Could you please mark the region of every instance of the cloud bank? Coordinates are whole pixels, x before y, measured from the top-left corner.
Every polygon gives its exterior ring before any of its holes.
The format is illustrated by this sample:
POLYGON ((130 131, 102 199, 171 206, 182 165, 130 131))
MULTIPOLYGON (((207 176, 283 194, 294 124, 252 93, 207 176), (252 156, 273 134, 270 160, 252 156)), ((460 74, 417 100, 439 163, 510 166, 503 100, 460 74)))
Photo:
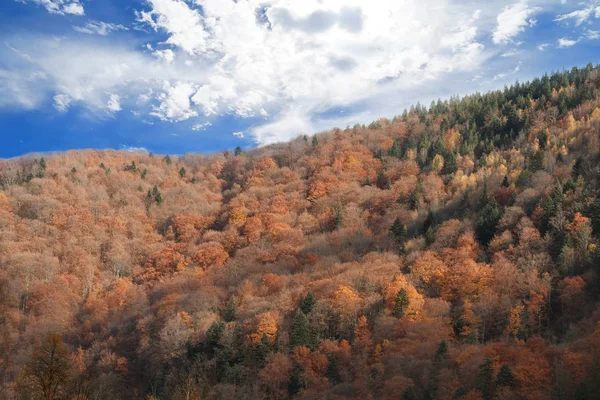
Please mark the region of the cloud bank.
MULTIPOLYGON (((498 56, 507 60, 487 76, 489 82, 507 79, 518 72, 521 64, 510 64, 507 58, 520 54, 520 36, 536 25, 536 15, 558 1, 493 1, 482 3, 442 0, 406 0, 402 2, 345 0, 303 0, 148 0, 133 10, 129 26, 94 20, 74 24, 73 29, 83 35, 55 36, 24 34, 5 38, 5 46, 0 46, 0 89, 6 95, 0 101, 0 107, 35 109, 50 104, 60 113, 67 113, 75 104, 100 117, 113 117, 125 109, 131 115, 168 123, 190 122, 190 129, 206 129, 211 122, 225 116, 249 120, 252 126, 243 131, 259 144, 272 143, 335 125, 343 125, 401 112, 401 106, 423 98, 465 92, 465 82, 479 81, 491 57, 498 56), (139 44, 139 37, 148 36, 146 44, 139 44)), ((56 14, 84 15, 85 11, 79 0, 26 0, 56 14)), ((580 10, 556 15, 556 22, 573 21, 577 24, 597 16, 598 7, 584 4, 580 10)), ((574 46, 579 41, 563 38, 557 42, 558 47, 574 46)), ((548 43, 536 43, 533 48, 546 49, 548 43)), ((595 31, 588 29, 588 38, 594 37, 595 31)))

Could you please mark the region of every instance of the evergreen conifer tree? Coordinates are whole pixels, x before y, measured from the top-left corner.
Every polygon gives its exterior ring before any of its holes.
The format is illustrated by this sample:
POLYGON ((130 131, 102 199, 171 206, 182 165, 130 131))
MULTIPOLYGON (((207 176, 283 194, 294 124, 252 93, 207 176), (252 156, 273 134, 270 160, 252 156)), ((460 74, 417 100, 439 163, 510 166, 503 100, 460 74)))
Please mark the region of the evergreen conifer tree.
POLYGON ((394 306, 392 314, 398 318, 403 317, 410 303, 406 290, 403 288, 399 290, 399 291, 395 299, 394 306))
POLYGON ((309 322, 306 316, 302 311, 303 310, 298 310, 295 314, 290 335, 290 344, 292 347, 301 346, 309 346, 310 342, 309 322))

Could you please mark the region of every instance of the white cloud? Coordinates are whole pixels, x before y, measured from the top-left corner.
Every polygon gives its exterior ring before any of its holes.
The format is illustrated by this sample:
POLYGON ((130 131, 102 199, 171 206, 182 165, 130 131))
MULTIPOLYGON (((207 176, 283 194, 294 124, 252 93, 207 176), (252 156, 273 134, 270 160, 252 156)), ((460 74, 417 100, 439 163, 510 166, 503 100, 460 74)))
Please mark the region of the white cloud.
MULTIPOLYGON (((147 0, 136 13, 137 35, 144 36, 144 29, 158 32, 129 43, 88 35, 56 38, 21 35, 6 40, 23 55, 15 56, 15 50, 0 49, 0 107, 40 108, 56 95, 65 95, 74 103, 104 118, 111 109, 129 109, 145 123, 155 118, 165 122, 191 120, 192 129, 203 129, 203 121, 227 115, 243 118, 253 117, 255 126, 243 132, 261 144, 271 143, 338 124, 343 126, 399 113, 408 103, 488 88, 499 67, 487 63, 497 51, 484 45, 492 34, 497 43, 512 43, 505 56, 517 55, 517 34, 535 23, 533 18, 542 0, 515 3, 506 7, 507 1, 495 0, 488 3, 440 0, 405 0, 397 3, 384 0, 302 0, 243 0, 147 0), (479 77, 475 86, 472 77, 479 77)), ((108 34, 116 29, 93 22, 75 28, 86 33, 108 34)))
POLYGON ((206 121, 206 122, 194 124, 192 127, 192 130, 197 131, 205 130, 212 125, 210 122, 206 121))
POLYGON ((596 3, 592 4, 585 8, 571 12, 571 13, 559 15, 555 18, 555 21, 560 22, 558 21, 573 20, 576 26, 578 26, 582 24, 588 20, 593 17, 600 18, 600 6, 596 3))
POLYGON ((229 113, 244 117, 280 115, 282 104, 309 105, 308 114, 347 104, 436 79, 447 74, 475 69, 485 60, 484 47, 477 40, 479 29, 476 22, 482 12, 468 7, 451 7, 446 0, 411 0, 398 4, 377 0, 366 5, 359 0, 322 2, 313 0, 298 3, 290 0, 275 0, 266 6, 259 0, 236 2, 212 0, 195 0, 194 6, 179 0, 149 0, 148 9, 137 13, 139 22, 169 35, 165 43, 182 50, 189 57, 180 61, 190 68, 207 68, 206 82, 198 83, 198 89, 190 98, 198 113, 208 116, 229 113))
POLYGON ((578 40, 573 40, 566 38, 561 38, 559 39, 558 40, 558 47, 561 48, 566 48, 571 47, 578 43, 580 41, 578 40))
POLYGON ((588 30, 587 30, 585 34, 585 37, 590 40, 595 40, 600 39, 600 31, 588 30))
POLYGON ((76 15, 80 16, 85 14, 84 9, 79 0, 20 0, 21 2, 26 3, 33 3, 44 7, 49 12, 55 14, 63 15, 67 14, 76 15))
POLYGON ((505 44, 513 41, 514 38, 520 33, 524 31, 526 27, 535 25, 538 21, 528 18, 540 9, 536 7, 530 7, 526 0, 522 0, 504 8, 502 12, 497 17, 497 25, 492 37, 492 41, 496 44, 505 44))
POLYGON ((145 147, 141 147, 126 145, 122 144, 120 149, 129 152, 148 152, 148 151, 145 147))
POLYGON ((95 34, 103 36, 109 35, 108 34, 113 31, 126 31, 129 29, 123 25, 101 22, 103 21, 95 21, 91 20, 85 26, 74 26, 73 29, 78 32, 88 34, 95 34))
POLYGON ((67 111, 69 107, 71 102, 71 98, 67 95, 63 94, 58 94, 53 97, 54 103, 54 107, 60 112, 65 112, 67 111))
POLYGON ((170 49, 166 49, 164 50, 157 50, 152 53, 154 56, 161 60, 163 60, 167 62, 167 63, 171 63, 174 61, 175 57, 175 53, 170 49))
POLYGON ((112 112, 118 112, 122 110, 120 103, 121 100, 119 95, 117 94, 110 94, 109 99, 107 105, 107 109, 112 112))
POLYGON ((173 86, 166 81, 163 88, 164 92, 158 95, 158 99, 161 103, 158 107, 154 107, 154 110, 149 114, 159 118, 164 121, 182 121, 198 115, 191 107, 190 98, 196 89, 191 83, 181 82, 178 83, 173 86))
POLYGON ((508 51, 502 54, 501 53, 501 57, 512 57, 517 56, 523 52, 521 51, 516 49, 512 49, 508 51))
POLYGON ((500 73, 494 76, 493 79, 495 81, 503 79, 507 77, 515 74, 519 72, 521 67, 521 62, 519 62, 515 67, 513 70, 504 73, 500 73))
POLYGON ((182 0, 147 0, 152 10, 146 11, 136 12, 137 18, 139 22, 150 25, 156 31, 164 31, 169 34, 169 38, 166 43, 179 47, 191 55, 203 53, 207 50, 207 39, 208 35, 203 26, 202 21, 202 16, 198 10, 190 8, 188 4, 182 0))
POLYGON ((233 132, 233 136, 234 136, 238 138, 244 138, 244 133, 242 132, 233 132))
POLYGON ((551 46, 552 45, 548 43, 545 43, 538 45, 537 48, 539 51, 545 51, 546 49, 547 48, 551 46))

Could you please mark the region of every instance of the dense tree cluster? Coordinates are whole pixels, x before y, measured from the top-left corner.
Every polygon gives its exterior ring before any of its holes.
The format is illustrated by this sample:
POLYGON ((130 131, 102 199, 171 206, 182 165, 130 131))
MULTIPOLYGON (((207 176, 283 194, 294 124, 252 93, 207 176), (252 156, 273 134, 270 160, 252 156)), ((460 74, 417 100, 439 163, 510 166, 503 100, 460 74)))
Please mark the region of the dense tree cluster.
POLYGON ((600 168, 600 69, 591 65, 488 93, 435 102, 428 108, 417 105, 396 118, 331 131, 255 150, 179 157, 109 151, 84 151, 0 161, 0 398, 39 399, 272 399, 353 398, 370 399, 597 399, 600 392, 600 168))

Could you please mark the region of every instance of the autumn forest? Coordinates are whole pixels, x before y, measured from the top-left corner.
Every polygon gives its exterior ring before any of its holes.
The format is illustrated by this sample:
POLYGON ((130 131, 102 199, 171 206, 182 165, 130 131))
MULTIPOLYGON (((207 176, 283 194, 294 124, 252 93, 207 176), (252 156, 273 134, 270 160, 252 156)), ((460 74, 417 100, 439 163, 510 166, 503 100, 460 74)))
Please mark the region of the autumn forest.
POLYGON ((239 148, 208 156, 86 150, 0 160, 0 399, 142 399, 446 399, 600 399, 600 66, 590 66, 552 74, 492 92, 414 106, 393 118, 297 138, 289 142, 246 151, 239 148))

